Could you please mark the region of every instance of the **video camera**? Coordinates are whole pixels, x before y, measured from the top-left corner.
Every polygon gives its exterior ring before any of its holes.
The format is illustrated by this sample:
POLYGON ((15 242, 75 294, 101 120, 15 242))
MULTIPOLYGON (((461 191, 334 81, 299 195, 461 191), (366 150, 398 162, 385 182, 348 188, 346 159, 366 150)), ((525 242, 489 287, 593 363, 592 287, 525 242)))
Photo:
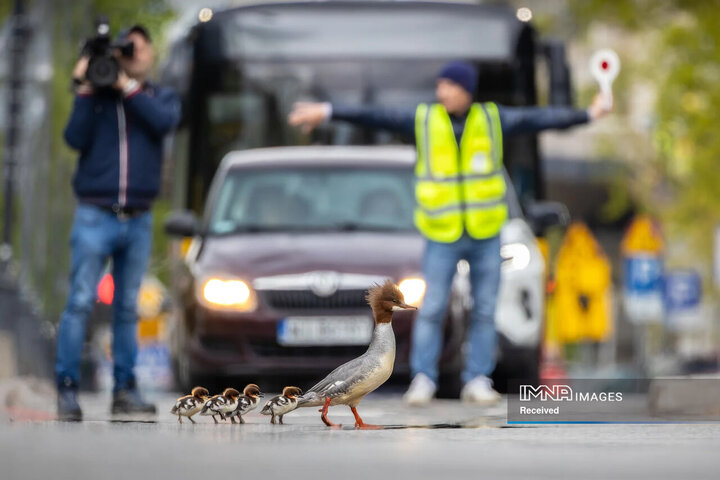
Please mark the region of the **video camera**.
POLYGON ((131 41, 117 42, 111 42, 109 23, 108 18, 101 16, 96 20, 96 31, 95 36, 88 39, 85 43, 82 50, 82 54, 89 56, 89 61, 86 76, 87 79, 94 88, 99 89, 111 87, 117 79, 120 68, 115 55, 116 52, 125 57, 132 58, 134 51, 134 45, 131 41))

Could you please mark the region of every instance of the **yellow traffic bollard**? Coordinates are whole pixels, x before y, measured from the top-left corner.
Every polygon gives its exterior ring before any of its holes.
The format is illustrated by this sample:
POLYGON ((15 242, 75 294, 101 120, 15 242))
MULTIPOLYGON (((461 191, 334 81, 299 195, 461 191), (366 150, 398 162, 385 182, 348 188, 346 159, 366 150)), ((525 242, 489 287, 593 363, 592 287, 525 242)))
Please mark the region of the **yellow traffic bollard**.
POLYGON ((613 323, 611 312, 612 293, 611 284, 611 266, 605 254, 587 226, 577 221, 569 227, 557 256, 555 275, 556 283, 553 300, 554 334, 563 343, 574 343, 582 341, 592 341, 599 342, 607 340, 611 336, 613 323))
POLYGON ((167 294, 164 287, 155 277, 147 276, 143 281, 138 296, 138 339, 140 344, 158 342, 164 340, 164 336, 166 324, 166 316, 163 310, 163 303, 167 294))

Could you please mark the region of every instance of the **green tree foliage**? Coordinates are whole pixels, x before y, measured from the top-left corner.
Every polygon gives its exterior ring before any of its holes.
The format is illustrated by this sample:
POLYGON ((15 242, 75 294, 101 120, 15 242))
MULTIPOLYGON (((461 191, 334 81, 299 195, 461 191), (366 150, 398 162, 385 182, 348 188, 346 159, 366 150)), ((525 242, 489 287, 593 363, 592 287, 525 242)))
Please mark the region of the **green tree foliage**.
MULTIPOLYGON (((598 22, 618 26, 634 35, 646 35, 651 40, 644 50, 623 52, 623 76, 631 81, 650 85, 656 89, 655 117, 651 129, 652 145, 644 164, 635 162, 636 172, 642 191, 638 192, 648 209, 661 218, 670 240, 687 246, 678 262, 701 262, 711 257, 713 232, 720 221, 720 195, 718 191, 720 164, 720 137, 717 133, 717 112, 720 108, 720 39, 720 0, 682 0, 660 2, 649 0, 618 0, 614 1, 591 0, 570 2, 570 7, 576 21, 584 29, 598 22)), ((638 155, 637 145, 615 144, 615 154, 631 160, 638 155)))

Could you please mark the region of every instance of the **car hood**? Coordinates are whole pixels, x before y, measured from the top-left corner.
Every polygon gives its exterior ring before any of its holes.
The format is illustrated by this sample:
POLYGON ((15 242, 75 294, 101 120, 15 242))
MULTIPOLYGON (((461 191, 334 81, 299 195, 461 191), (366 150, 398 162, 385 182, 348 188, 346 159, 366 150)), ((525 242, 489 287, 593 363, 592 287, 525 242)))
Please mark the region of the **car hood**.
POLYGON ((398 279, 404 276, 419 274, 424 241, 420 235, 415 233, 326 232, 302 234, 295 233, 249 234, 205 238, 196 265, 199 271, 208 274, 227 274, 250 280, 260 277, 318 271, 331 271, 386 276, 398 279))

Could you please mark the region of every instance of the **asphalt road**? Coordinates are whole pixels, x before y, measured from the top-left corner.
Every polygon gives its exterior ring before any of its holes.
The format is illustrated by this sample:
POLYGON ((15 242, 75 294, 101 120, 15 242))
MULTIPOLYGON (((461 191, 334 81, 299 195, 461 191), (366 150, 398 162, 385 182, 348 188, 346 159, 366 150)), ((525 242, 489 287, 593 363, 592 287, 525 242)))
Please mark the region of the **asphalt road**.
POLYGON ((383 430, 361 431, 352 429, 353 417, 346 407, 331 407, 330 419, 348 425, 334 430, 323 426, 315 409, 301 409, 285 416, 286 425, 269 425, 269 419, 255 412, 246 417, 246 425, 214 424, 209 417, 198 418, 198 425, 180 424, 169 412, 174 396, 155 396, 161 411, 155 423, 111 423, 108 396, 82 396, 86 421, 76 424, 53 421, 0 423, 0 477, 4 480, 32 478, 72 479, 191 478, 283 478, 292 479, 331 478, 349 479, 502 478, 542 479, 547 478, 599 479, 610 478, 686 479, 719 478, 720 425, 598 425, 506 426, 504 404, 489 408, 469 407, 452 400, 437 400, 428 408, 405 409, 398 395, 371 394, 358 408, 366 422, 392 426, 383 430))

